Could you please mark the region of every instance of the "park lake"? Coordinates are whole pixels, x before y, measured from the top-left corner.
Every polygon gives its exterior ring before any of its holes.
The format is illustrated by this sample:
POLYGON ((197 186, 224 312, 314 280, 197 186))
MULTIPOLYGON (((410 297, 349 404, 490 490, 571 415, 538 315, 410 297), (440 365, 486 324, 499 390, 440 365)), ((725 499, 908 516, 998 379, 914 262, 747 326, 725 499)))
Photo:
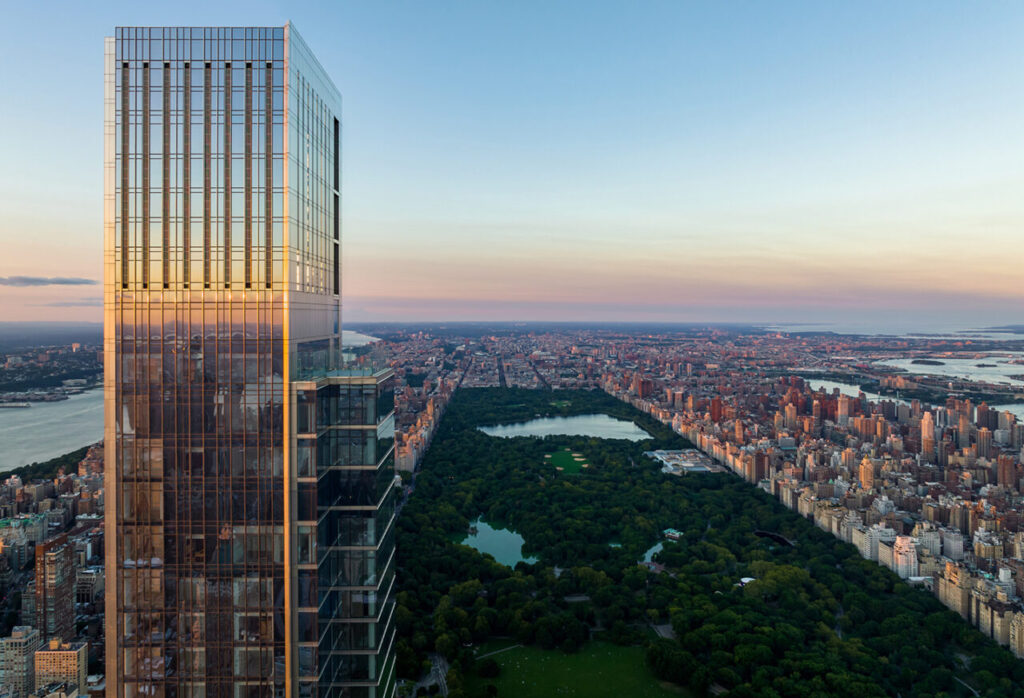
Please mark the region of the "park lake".
POLYGON ((660 541, 647 550, 643 558, 642 562, 647 563, 652 563, 654 555, 662 551, 663 547, 663 542, 660 541))
POLYGON ((471 532, 462 537, 458 542, 471 547, 482 553, 492 554, 496 561, 513 568, 518 562, 523 561, 533 564, 538 559, 533 557, 524 557, 522 553, 524 538, 514 531, 501 528, 495 528, 484 522, 481 517, 471 523, 471 532))
POLYGON ((612 439, 622 439, 637 441, 652 438, 650 434, 637 426, 634 422, 615 418, 604 414, 590 414, 567 417, 547 417, 534 419, 527 422, 479 427, 486 434, 497 437, 510 437, 527 436, 542 437, 554 435, 585 436, 612 439))

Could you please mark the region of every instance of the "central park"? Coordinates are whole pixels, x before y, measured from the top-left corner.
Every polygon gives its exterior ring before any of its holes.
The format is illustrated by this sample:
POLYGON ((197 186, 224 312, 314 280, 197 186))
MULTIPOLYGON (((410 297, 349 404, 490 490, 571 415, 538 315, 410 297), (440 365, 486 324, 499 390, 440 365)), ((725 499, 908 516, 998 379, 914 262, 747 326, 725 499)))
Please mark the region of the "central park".
POLYGON ((415 479, 415 487, 398 519, 397 670, 407 690, 442 665, 449 696, 655 696, 725 694, 732 696, 1023 696, 1024 665, 939 604, 928 592, 911 587, 751 485, 725 473, 667 476, 643 452, 689 448, 692 444, 649 416, 598 391, 537 391, 492 388, 457 391, 415 479), (619 439, 582 434, 493 436, 483 431, 531 422, 601 415, 638 432, 619 439), (512 568, 475 549, 466 534, 477 521, 521 535, 521 552, 512 568), (637 564, 660 542, 656 569, 637 564), (796 543, 792 547, 755 532, 772 532, 796 543), (675 529, 679 540, 665 540, 665 529, 675 529))

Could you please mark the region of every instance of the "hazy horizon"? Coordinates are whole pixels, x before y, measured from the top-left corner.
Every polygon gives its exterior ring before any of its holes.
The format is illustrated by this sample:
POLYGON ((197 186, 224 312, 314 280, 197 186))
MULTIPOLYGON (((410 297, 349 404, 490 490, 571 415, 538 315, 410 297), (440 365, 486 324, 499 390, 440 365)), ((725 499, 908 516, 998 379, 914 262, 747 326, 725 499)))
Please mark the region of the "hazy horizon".
POLYGON ((0 201, 6 214, 0 233, 0 320, 100 320, 102 309, 102 45, 116 25, 279 25, 292 20, 344 95, 343 160, 343 295, 346 322, 464 320, 895 323, 988 326, 1024 321, 1024 274, 1018 261, 1024 218, 1024 53, 1024 5, 939 3, 775 4, 582 3, 491 5, 410 2, 324 6, 267 2, 185 3, 148 7, 122 1, 97 6, 20 4, 9 8, 11 54, 39 57, 3 68, 9 95, 0 116, 6 156, 0 166, 0 201))

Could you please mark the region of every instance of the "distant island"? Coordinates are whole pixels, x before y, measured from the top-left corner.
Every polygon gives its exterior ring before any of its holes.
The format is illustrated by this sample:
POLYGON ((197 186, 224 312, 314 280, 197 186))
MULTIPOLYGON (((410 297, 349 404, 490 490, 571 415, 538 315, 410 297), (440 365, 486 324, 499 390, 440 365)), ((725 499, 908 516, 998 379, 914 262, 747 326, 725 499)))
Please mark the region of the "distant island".
POLYGON ((917 358, 912 360, 911 364, 925 365, 934 366, 941 366, 946 364, 941 361, 930 359, 917 358))
POLYGON ((984 328, 990 332, 994 332, 1016 334, 1024 333, 1024 325, 1018 324, 1011 324, 1009 325, 999 326, 984 328))

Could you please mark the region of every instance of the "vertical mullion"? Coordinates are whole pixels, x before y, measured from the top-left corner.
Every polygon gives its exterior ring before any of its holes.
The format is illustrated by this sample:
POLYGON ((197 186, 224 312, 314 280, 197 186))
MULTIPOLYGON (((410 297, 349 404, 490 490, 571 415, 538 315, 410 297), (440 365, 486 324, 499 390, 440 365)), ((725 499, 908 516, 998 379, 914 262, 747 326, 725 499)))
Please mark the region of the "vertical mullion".
POLYGON ((224 259, 224 288, 230 288, 231 281, 232 188, 232 67, 230 62, 225 64, 223 125, 224 129, 224 151, 223 155, 224 169, 223 185, 224 189, 223 249, 224 259))
POLYGON ((183 262, 182 279, 184 287, 188 288, 190 277, 191 242, 190 237, 191 207, 191 109, 191 70, 190 63, 186 62, 184 66, 184 89, 182 110, 183 128, 183 134, 181 151, 183 159, 182 182, 183 199, 182 222, 182 232, 183 262))
POLYGON ((142 98, 143 103, 142 144, 142 288, 147 290, 149 281, 150 245, 150 122, 151 115, 150 101, 150 67, 148 62, 144 62, 142 68, 143 93, 142 98))
POLYGON ((210 267, 211 261, 211 216, 212 198, 211 175, 212 147, 211 143, 212 131, 212 103, 211 86, 212 70, 211 65, 208 61, 204 68, 204 183, 203 240, 203 271, 204 287, 209 288, 211 281, 210 267))
POLYGON ((162 244, 162 284, 165 289, 169 288, 171 255, 170 224, 170 203, 171 199, 170 172, 170 63, 165 61, 162 79, 162 244))
POLYGON ((130 103, 130 71, 128 62, 122 62, 121 90, 121 190, 121 289, 127 289, 129 276, 130 223, 129 197, 130 185, 130 134, 131 126, 130 103))
POLYGON ((252 63, 248 62, 245 66, 245 77, 244 168, 244 224, 245 288, 251 288, 252 280, 252 141, 252 92, 253 88, 252 77, 252 63))
POLYGON ((332 270, 333 282, 333 291, 335 295, 340 295, 340 199, 339 195, 340 183, 340 122, 336 117, 333 121, 333 192, 330 198, 333 205, 332 209, 333 225, 333 266, 332 270))
POLYGON ((265 272, 265 284, 267 288, 272 288, 273 252, 272 238, 273 220, 273 91, 273 64, 269 62, 266 65, 265 83, 264 116, 264 157, 265 173, 263 190, 264 194, 265 272))

